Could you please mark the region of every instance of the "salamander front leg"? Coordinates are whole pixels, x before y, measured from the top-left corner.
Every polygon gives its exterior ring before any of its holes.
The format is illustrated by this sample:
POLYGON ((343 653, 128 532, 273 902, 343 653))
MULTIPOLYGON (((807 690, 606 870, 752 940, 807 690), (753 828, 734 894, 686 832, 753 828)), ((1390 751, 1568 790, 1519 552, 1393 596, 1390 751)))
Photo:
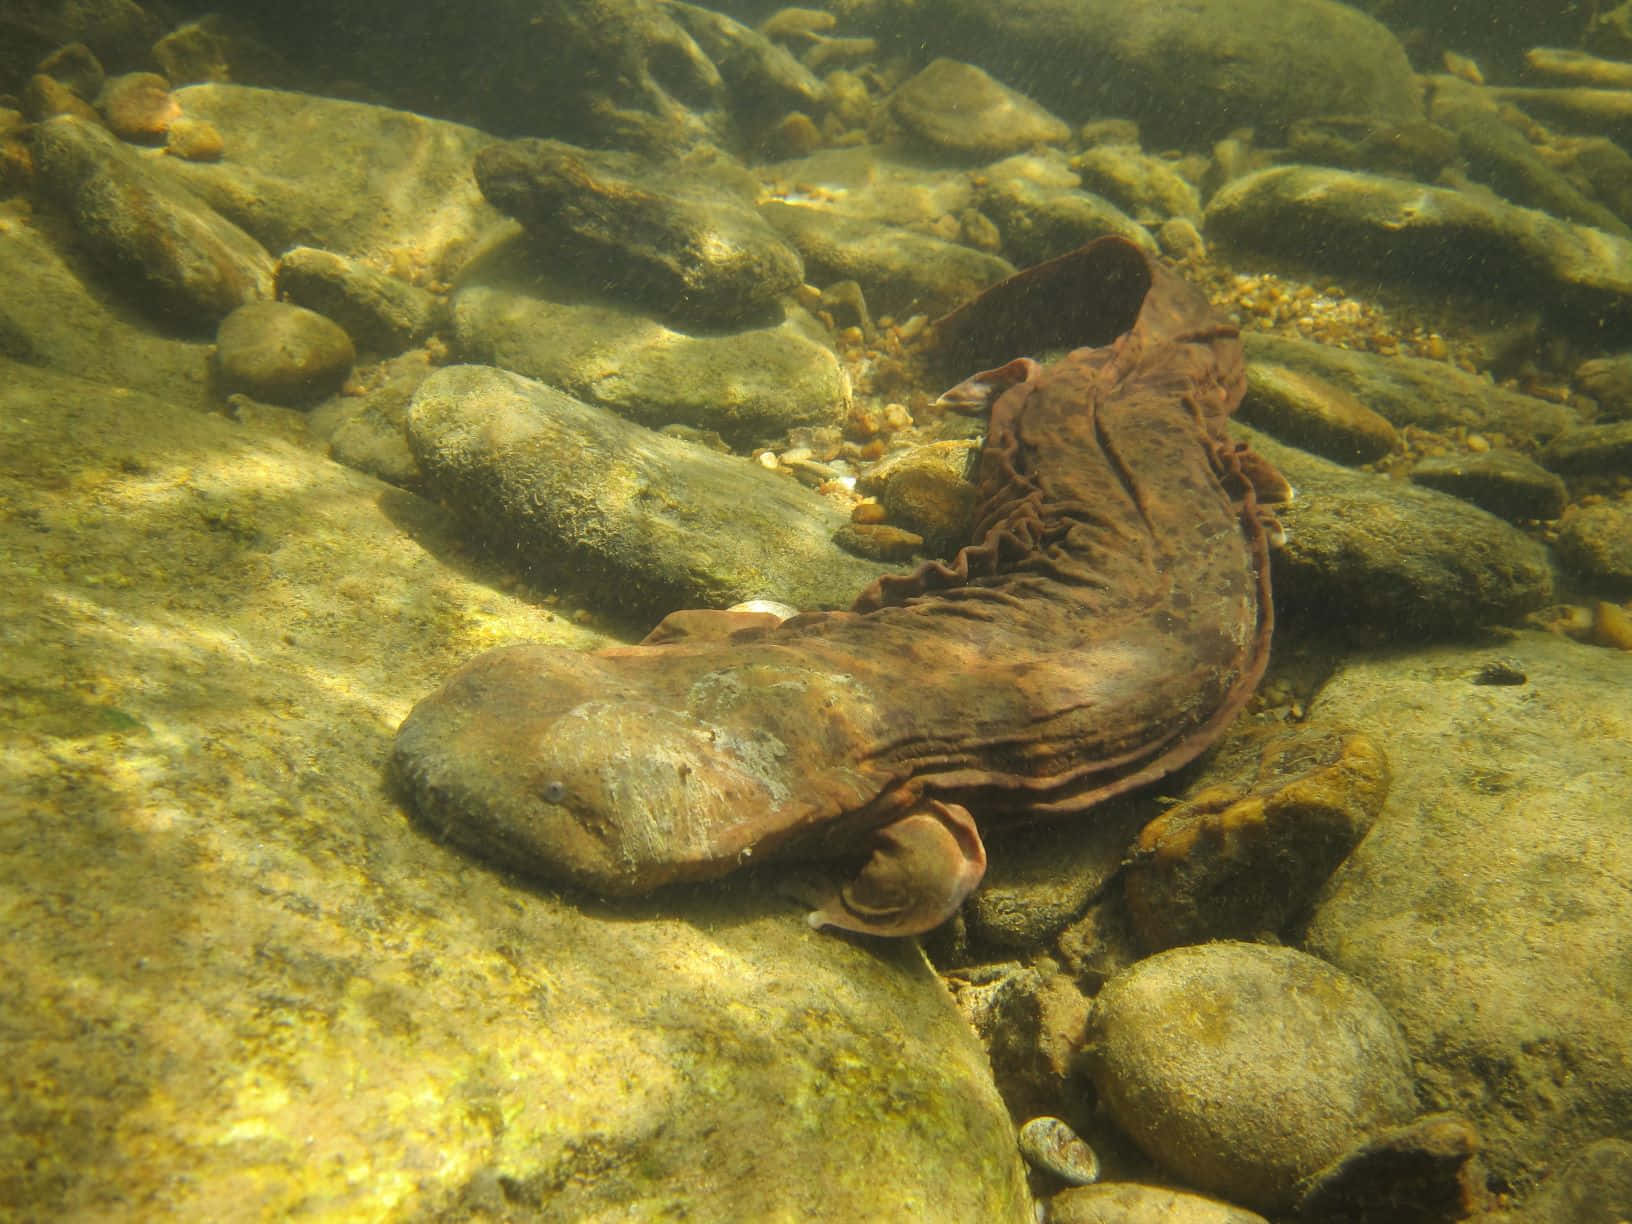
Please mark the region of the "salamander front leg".
POLYGON ((986 867, 986 853, 971 814, 961 806, 934 800, 875 832, 871 857, 855 878, 835 889, 807 916, 812 928, 828 926, 872 935, 900 937, 925 933, 949 919, 980 882, 986 867))
POLYGON ((993 402, 1012 386, 1036 378, 1042 368, 1034 359, 1018 358, 1002 366, 976 374, 940 395, 935 402, 937 406, 973 415, 981 415, 988 411, 993 402))

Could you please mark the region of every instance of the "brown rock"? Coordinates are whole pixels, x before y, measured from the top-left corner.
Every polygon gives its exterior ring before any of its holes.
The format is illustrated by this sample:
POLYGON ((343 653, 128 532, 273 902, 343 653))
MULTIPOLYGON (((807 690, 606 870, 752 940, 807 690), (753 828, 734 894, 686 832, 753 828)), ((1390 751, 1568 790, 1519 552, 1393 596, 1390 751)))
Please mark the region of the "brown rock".
POLYGON ((337 324, 313 311, 286 303, 269 301, 247 304, 228 315, 218 328, 216 360, 222 391, 246 393, 257 399, 288 405, 309 405, 338 389, 350 371, 356 355, 351 340, 337 324))
POLYGON ((59 116, 37 125, 30 134, 41 195, 71 218, 86 248, 98 258, 98 272, 130 289, 133 302, 142 310, 189 323, 206 322, 211 326, 244 302, 270 297, 273 280, 272 258, 257 241, 183 188, 159 174, 151 164, 99 126, 70 116, 59 116))
POLYGON ((1125 877, 1125 893, 1136 930, 1147 947, 1156 949, 1219 938, 1245 938, 1282 930, 1306 909, 1321 886, 1375 820, 1386 797, 1390 776, 1384 755, 1368 738, 1355 732, 1302 730, 1273 738, 1262 750, 1255 779, 1245 787, 1231 784, 1211 786, 1150 822, 1139 835, 1125 877))
POLYGON ((852 554, 868 559, 889 562, 907 561, 920 553, 924 546, 923 537, 904 529, 886 524, 870 524, 851 522, 843 525, 833 535, 834 542, 852 554))
POLYGON ((174 121, 181 116, 181 109, 171 92, 169 82, 157 73, 135 72, 121 75, 108 81, 100 100, 100 107, 110 129, 118 136, 134 142, 154 142, 162 140, 174 121))
POLYGON ((1264 1217, 1240 1207, 1215 1199, 1166 1187, 1129 1182, 1108 1182, 1063 1191, 1048 1199, 1048 1224, 1266 1224, 1264 1217))
POLYGON ((1566 567, 1584 581, 1611 593, 1632 592, 1632 505, 1609 503, 1570 510, 1561 521, 1556 548, 1566 567))
POLYGON ((1299 1219, 1317 1224, 1357 1224, 1386 1220, 1393 1224, 1435 1224, 1464 1218, 1491 1205, 1478 1152, 1480 1139, 1471 1123, 1452 1114, 1430 1115, 1376 1135, 1312 1178, 1299 1204, 1299 1219))

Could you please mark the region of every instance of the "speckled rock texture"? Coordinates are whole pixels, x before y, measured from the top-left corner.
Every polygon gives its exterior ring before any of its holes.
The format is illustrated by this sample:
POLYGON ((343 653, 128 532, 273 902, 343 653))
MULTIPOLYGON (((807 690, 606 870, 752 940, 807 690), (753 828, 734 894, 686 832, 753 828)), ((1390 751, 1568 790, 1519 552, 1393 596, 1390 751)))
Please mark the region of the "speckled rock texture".
POLYGON ((845 554, 830 541, 845 517, 818 495, 741 457, 727 456, 635 425, 541 383, 483 365, 442 368, 419 387, 408 414, 409 439, 430 488, 485 534, 503 541, 533 564, 565 561, 577 579, 631 613, 657 616, 682 607, 722 607, 753 598, 771 598, 802 609, 845 606, 886 567, 845 554))
POLYGON ((1426 1107, 1462 1112, 1478 1125, 1492 1172, 1504 1183, 1521 1187, 1589 1141, 1623 1133, 1632 1082, 1632 839, 1626 800, 1632 781, 1632 656, 1535 632, 1492 647, 1452 646, 1346 664, 1320 692, 1317 714, 1368 726, 1389 753, 1395 784, 1381 817, 1334 879, 1308 930, 1307 946, 1367 984, 1398 1018, 1410 1043, 1426 1107), (1499 686, 1473 682, 1494 657, 1525 680, 1499 686))
POLYGON ((1618 595, 1632 593, 1632 502, 1622 501, 1574 509, 1562 520, 1557 545, 1559 555, 1569 570, 1590 587, 1618 595))
POLYGON ((1114 1119, 1152 1158, 1199 1189, 1265 1211, 1284 1210, 1296 1201, 1300 1183, 1378 1129, 1405 1122, 1416 1110, 1409 1057, 1398 1027, 1383 1006, 1363 986, 1325 962, 1292 949, 1243 943, 1217 942, 1173 949, 1139 962, 1106 982, 1090 1014, 1085 1052, 1099 1093, 1114 1119))
POLYGON ((280 437, 277 414, 232 421, 7 361, 0 370, 0 447, 13 459, 0 477, 0 610, 8 656, 0 703, 0 891, 8 900, 0 989, 0 1201, 21 1218, 659 1219, 1032 1220, 1011 1127, 978 1045, 913 947, 868 948, 808 931, 797 907, 755 886, 613 910, 514 885, 417 832, 382 790, 380 767, 411 697, 477 650, 526 637, 585 647, 605 638, 489 586, 493 574, 462 558, 445 514, 280 437))
POLYGON ((394 354, 425 338, 441 315, 441 300, 431 293, 358 260, 310 247, 297 247, 283 253, 277 264, 276 287, 280 298, 324 315, 338 323, 362 350, 380 354, 394 354))

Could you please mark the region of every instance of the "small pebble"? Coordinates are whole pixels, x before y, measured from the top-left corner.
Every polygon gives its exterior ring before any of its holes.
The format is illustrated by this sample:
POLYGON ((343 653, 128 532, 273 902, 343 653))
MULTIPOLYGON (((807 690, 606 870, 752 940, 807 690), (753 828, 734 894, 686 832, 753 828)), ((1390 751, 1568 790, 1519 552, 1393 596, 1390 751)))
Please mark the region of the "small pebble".
POLYGON ((1064 1119, 1051 1116, 1040 1116, 1027 1121, 1019 1130, 1019 1147, 1022 1154, 1032 1166, 1056 1177, 1069 1186, 1082 1186, 1091 1184, 1099 1178, 1099 1161, 1092 1148, 1078 1136, 1064 1119))
POLYGON ((875 524, 883 522, 887 518, 884 506, 876 501, 864 501, 854 506, 851 512, 851 521, 862 524, 875 524))

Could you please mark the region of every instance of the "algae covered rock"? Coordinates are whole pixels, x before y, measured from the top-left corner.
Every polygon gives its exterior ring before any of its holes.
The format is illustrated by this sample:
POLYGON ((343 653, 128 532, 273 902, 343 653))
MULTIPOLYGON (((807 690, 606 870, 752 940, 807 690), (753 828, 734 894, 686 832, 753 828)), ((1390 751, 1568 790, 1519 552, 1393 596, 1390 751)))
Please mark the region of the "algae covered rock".
POLYGON ((724 455, 635 425, 548 386, 488 366, 456 366, 439 370, 419 387, 408 415, 409 439, 430 487, 489 537, 505 542, 530 562, 565 562, 577 582, 599 589, 630 613, 656 618, 678 607, 722 607, 753 598, 773 598, 802 609, 845 606, 885 568, 849 555, 832 544, 831 535, 847 520, 818 495, 792 480, 774 475, 750 460, 724 455))
POLYGON ((344 329, 318 313, 289 303, 269 301, 244 305, 225 318, 218 329, 215 361, 223 392, 242 392, 260 400, 293 406, 309 405, 339 389, 355 361, 355 349, 344 329))
POLYGON ((121 289, 131 292, 144 309, 191 324, 214 323, 240 305, 272 296, 273 258, 254 238, 133 153, 106 131, 71 115, 62 115, 35 126, 32 147, 41 187, 52 203, 72 219, 85 245, 103 261, 121 289))
POLYGON ((467 1218, 853 1221, 886 1217, 1027 1224, 1032 1219, 1012 1129, 980 1048, 915 947, 872 948, 810 932, 800 907, 750 883, 615 909, 526 887, 471 863, 409 822, 380 783, 392 732, 414 698, 474 652, 523 639, 590 648, 606 637, 497 588, 494 569, 457 556, 461 537, 444 511, 244 424, 0 358, 0 415, 10 456, 0 489, 13 513, 0 518, 0 612, 17 655, 6 676, 0 780, 0 891, 9 899, 0 1026, 9 1036, 0 1076, 0 1202, 28 1218, 167 1218, 467 1218))
POLYGON ((1409 1055, 1397 1025, 1373 995, 1331 965, 1292 949, 1223 942, 1172 949, 1137 963, 1108 981, 1090 1014, 1086 1051, 1096 1086, 1111 1114, 1148 1155, 1198 1188, 1264 1211, 1284 1210, 1296 1201, 1300 1183, 1364 1139, 1370 1131, 1404 1122, 1416 1112, 1409 1055))
POLYGON ((1385 811, 1332 881, 1307 930, 1306 946, 1364 982, 1394 1012, 1412 1045, 1426 1106, 1463 1113, 1477 1125, 1492 1174, 1520 1190, 1585 1144, 1622 1132, 1632 1076, 1632 852, 1626 797, 1632 787, 1632 655, 1528 631, 1500 645, 1505 684, 1485 683, 1494 653, 1489 647, 1447 646, 1348 662, 1323 688, 1316 702, 1323 716, 1362 726, 1387 746, 1395 780, 1385 811))

